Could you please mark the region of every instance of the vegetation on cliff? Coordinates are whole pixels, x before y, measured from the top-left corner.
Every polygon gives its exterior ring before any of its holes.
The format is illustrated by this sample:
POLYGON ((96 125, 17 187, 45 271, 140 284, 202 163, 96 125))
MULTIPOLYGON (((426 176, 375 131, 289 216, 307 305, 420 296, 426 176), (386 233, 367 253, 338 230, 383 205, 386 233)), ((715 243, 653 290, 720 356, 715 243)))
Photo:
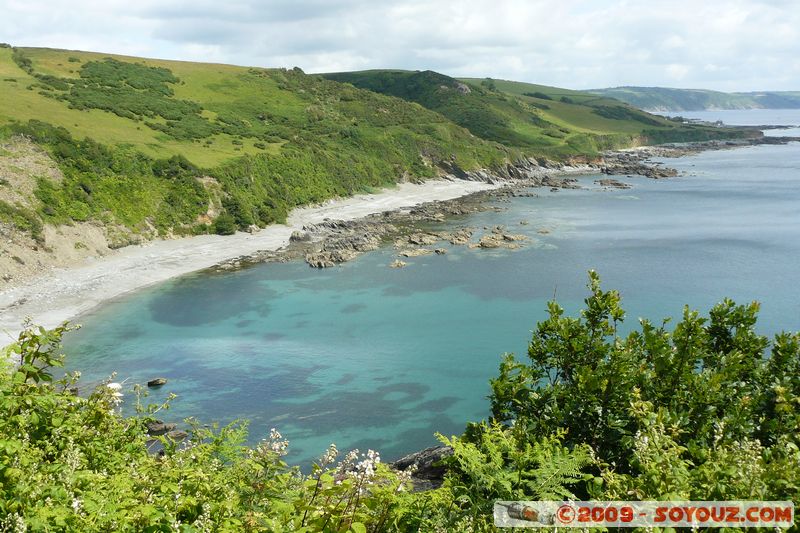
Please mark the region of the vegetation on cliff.
MULTIPOLYGON (((40 181, 38 214, 43 222, 62 223, 91 219, 123 226, 136 232, 200 232, 214 230, 208 220, 224 213, 234 218, 238 228, 281 221, 292 207, 395 183, 399 179, 424 179, 439 175, 442 162, 465 169, 499 166, 519 155, 514 150, 478 139, 444 117, 404 101, 306 75, 298 69, 259 69, 100 56, 96 54, 39 49, 0 49, 3 91, 9 96, 0 103, 2 135, 26 135, 48 150, 68 178, 59 184, 40 181)), ((24 225, 18 215, 14 225, 24 225)))
POLYGON ((442 487, 430 491, 410 493, 409 474, 388 470, 375 452, 340 454, 332 445, 305 475, 281 461, 288 443, 275 430, 254 448, 244 446, 246 423, 212 430, 190 419, 188 440, 166 435, 148 441, 147 426, 169 404, 145 406, 141 387, 128 390, 110 380, 87 393, 76 394, 80 376, 74 374, 55 381, 53 368, 63 364, 58 345, 65 327, 49 331, 31 327, 5 352, 17 365, 7 365, 0 374, 0 529, 12 531, 491 531, 493 501, 580 498, 612 500, 798 500, 800 492, 800 334, 781 333, 770 341, 756 332, 758 304, 738 305, 726 300, 712 309, 707 318, 687 309, 672 329, 645 320, 626 336, 618 333, 625 316, 616 291, 602 291, 597 275, 590 273, 590 293, 578 317, 566 317, 556 302, 549 303, 550 317, 535 328, 525 362, 506 355, 492 384, 493 419, 469 425, 461 437, 441 438, 454 449, 442 487), (138 415, 124 418, 117 409, 124 395, 133 395, 138 415))
POLYGON ((524 156, 556 159, 596 155, 598 150, 644 143, 751 135, 752 131, 688 126, 649 115, 614 101, 578 92, 492 80, 456 80, 437 73, 381 71, 320 76, 305 75, 300 69, 266 69, 145 59, 63 50, 3 47, 0 51, 0 138, 23 134, 47 150, 66 178, 61 181, 37 179, 36 202, 30 205, 0 204, 0 221, 36 238, 42 225, 93 221, 124 235, 158 235, 232 231, 283 220, 292 207, 393 184, 400 180, 421 180, 457 170, 500 169, 524 156))
POLYGON ((352 84, 357 87, 409 100, 440 113, 480 138, 520 149, 529 154, 559 159, 568 157, 594 155, 600 151, 642 144, 693 141, 751 135, 748 131, 724 130, 698 125, 686 125, 647 113, 616 100, 582 92, 502 80, 482 79, 456 79, 431 71, 372 71, 325 74, 327 78, 352 84))

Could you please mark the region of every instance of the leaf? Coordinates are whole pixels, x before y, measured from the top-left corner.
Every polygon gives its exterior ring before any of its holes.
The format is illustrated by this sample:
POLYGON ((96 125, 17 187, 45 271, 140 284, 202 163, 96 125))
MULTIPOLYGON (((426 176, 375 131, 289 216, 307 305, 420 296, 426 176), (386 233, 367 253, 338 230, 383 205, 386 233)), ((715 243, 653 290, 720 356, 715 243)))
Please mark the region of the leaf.
POLYGON ((363 523, 359 522, 355 522, 351 524, 350 530, 354 533, 364 533, 368 532, 366 527, 363 523))

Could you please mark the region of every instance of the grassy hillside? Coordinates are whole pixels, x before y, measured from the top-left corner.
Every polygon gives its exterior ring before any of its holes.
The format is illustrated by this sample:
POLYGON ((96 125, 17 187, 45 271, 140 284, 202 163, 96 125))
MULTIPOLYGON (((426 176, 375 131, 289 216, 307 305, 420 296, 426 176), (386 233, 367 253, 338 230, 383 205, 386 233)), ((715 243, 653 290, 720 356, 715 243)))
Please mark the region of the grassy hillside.
POLYGON ((614 88, 591 90, 592 93, 617 99, 642 109, 661 111, 692 111, 712 109, 755 109, 759 108, 774 109, 789 109, 800 108, 800 92, 763 92, 729 93, 708 90, 664 88, 656 87, 618 87, 614 88))
POLYGON ((641 111, 612 99, 586 93, 524 83, 485 79, 455 79, 435 72, 374 70, 359 72, 324 74, 326 78, 416 102, 447 117, 479 137, 530 152, 558 158, 595 153, 600 150, 647 143, 706 139, 721 135, 721 131, 700 126, 689 127, 641 111))
POLYGON ((392 184, 401 179, 428 179, 456 166, 465 169, 500 167, 524 155, 557 158, 596 154, 598 150, 647 143, 744 135, 744 131, 685 125, 648 114, 609 99, 578 92, 504 81, 458 80, 432 72, 375 71, 311 77, 298 69, 267 69, 147 59, 88 52, 0 46, 0 145, 0 175, 0 222, 42 244, 43 227, 78 223, 97 224, 117 235, 110 247, 127 243, 132 236, 233 231, 283 220, 292 207, 392 184), (57 166, 59 179, 47 179, 25 165, 43 154, 26 153, 31 144, 12 141, 21 134, 35 142, 57 166), (28 192, 22 200, 13 191, 22 188, 28 192))
POLYGON ((65 175, 62 181, 37 180, 35 201, 23 206, 0 205, 0 220, 23 227, 18 221, 32 219, 55 223, 94 220, 140 232, 228 232, 251 224, 264 225, 282 219, 293 206, 392 184, 402 177, 422 180, 440 174, 439 162, 454 163, 465 169, 498 166, 518 156, 514 150, 478 139, 441 115, 405 101, 306 75, 298 69, 256 69, 223 65, 151 60, 84 52, 44 49, 16 49, 0 47, 0 126, 4 138, 23 133, 48 151, 65 175), (218 215, 223 219, 214 227, 206 223, 218 215))

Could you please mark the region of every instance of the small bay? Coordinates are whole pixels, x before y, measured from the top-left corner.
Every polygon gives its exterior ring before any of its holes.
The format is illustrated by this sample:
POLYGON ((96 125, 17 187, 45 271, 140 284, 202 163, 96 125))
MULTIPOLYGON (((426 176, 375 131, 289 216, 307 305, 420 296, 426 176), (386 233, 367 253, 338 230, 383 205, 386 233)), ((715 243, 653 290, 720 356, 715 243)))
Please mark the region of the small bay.
MULTIPOLYGON (((606 288, 620 289, 630 329, 640 316, 655 320, 680 314, 685 303, 704 312, 726 295, 740 302, 762 301, 760 329, 764 334, 800 329, 800 143, 706 152, 664 162, 682 171, 678 178, 659 180, 619 177, 634 188, 605 190, 593 182, 602 176, 580 176, 581 190, 531 190, 539 195, 495 202, 501 208, 441 222, 433 229, 503 225, 532 239, 523 250, 471 250, 461 246, 446 246, 448 254, 414 257, 404 269, 387 268, 397 255, 390 245, 335 268, 315 271, 302 262, 260 264, 230 273, 197 273, 155 286, 109 303, 76 321, 85 326, 65 339, 69 369, 81 369, 85 382, 96 382, 115 372, 129 384, 164 375, 170 382, 149 397, 156 402, 172 391, 179 396, 163 417, 173 421, 192 416, 209 423, 248 419, 254 442, 276 427, 291 441, 289 461, 305 464, 333 441, 341 448, 374 448, 390 459, 435 443, 434 432, 461 433, 466 422, 488 416, 488 380, 495 375, 503 351, 524 355, 531 331, 545 316, 545 303, 554 296, 572 313, 579 309, 586 292, 586 270, 597 269, 606 288)), ((800 111, 786 111, 791 124, 800 124, 800 111)))

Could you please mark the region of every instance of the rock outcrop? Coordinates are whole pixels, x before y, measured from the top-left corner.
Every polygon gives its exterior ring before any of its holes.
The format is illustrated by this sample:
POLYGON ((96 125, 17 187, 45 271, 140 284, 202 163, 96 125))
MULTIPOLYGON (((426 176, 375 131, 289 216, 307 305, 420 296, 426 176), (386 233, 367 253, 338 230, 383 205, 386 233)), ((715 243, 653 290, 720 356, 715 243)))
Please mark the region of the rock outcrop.
POLYGON ((389 465, 397 471, 406 471, 411 469, 412 473, 411 479, 414 486, 414 491, 420 491, 438 488, 442 484, 446 468, 441 462, 454 454, 452 448, 448 446, 435 446, 407 455, 389 465))
POLYGON ((146 425, 148 435, 153 436, 159 436, 167 434, 172 431, 176 430, 176 424, 172 423, 165 423, 159 420, 148 422, 146 425))
POLYGON ((147 381, 147 386, 151 388, 156 388, 160 387, 164 385, 168 382, 167 378, 162 377, 158 377, 147 381))
POLYGON ((610 178, 603 178, 605 179, 595 180, 594 184, 595 183, 602 186, 607 188, 628 189, 633 188, 629 184, 610 178))

